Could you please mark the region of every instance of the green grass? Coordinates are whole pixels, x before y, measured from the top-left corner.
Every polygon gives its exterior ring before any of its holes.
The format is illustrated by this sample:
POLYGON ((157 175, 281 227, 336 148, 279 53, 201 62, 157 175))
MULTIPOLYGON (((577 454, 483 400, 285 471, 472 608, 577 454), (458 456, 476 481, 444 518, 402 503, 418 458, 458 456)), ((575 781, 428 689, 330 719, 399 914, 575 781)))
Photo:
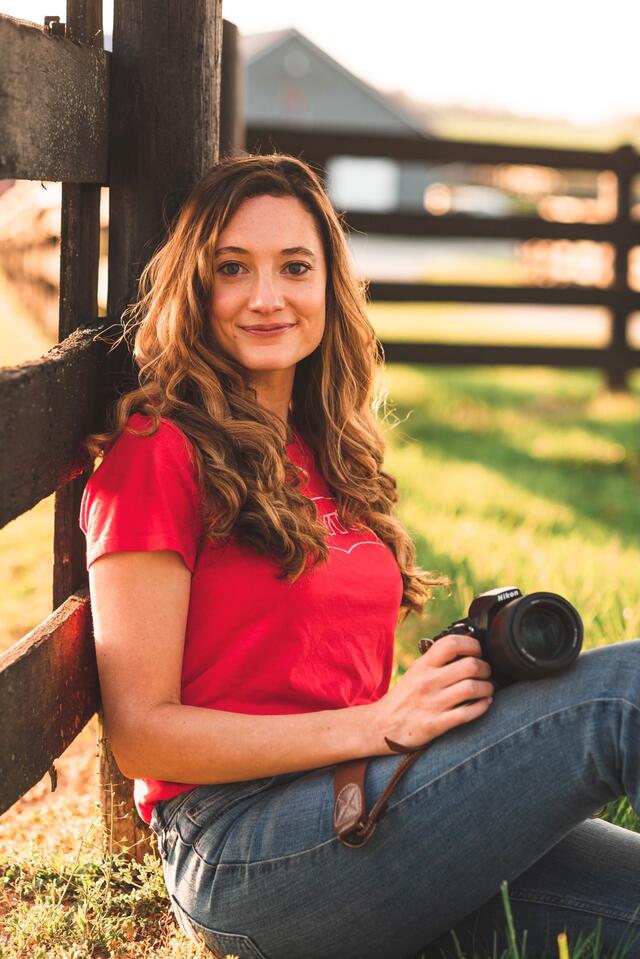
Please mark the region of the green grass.
MULTIPOLYGON (((379 337, 384 341, 495 344, 507 345, 517 344, 603 348, 608 342, 609 321, 606 310, 598 307, 559 307, 552 309, 536 306, 483 305, 440 303, 374 303, 368 305, 368 313, 379 337)), ((637 319, 633 316, 629 325, 630 338, 635 344, 639 339, 637 319)))
POLYGON ((438 137, 455 139, 549 147, 608 150, 627 143, 638 145, 640 140, 637 125, 633 116, 607 122, 577 125, 559 118, 524 116, 487 110, 481 111, 454 105, 431 105, 431 111, 433 128, 438 137))
MULTIPOLYGON (((615 395, 604 390, 598 373, 557 371, 546 369, 429 369, 397 365, 389 367, 385 378, 389 392, 387 467, 397 477, 401 493, 401 516, 417 543, 419 563, 431 572, 448 576, 453 586, 436 589, 421 621, 411 617, 398 631, 397 677, 415 657, 418 637, 434 634, 466 612, 473 595, 498 585, 517 585, 525 592, 545 589, 564 595, 580 610, 585 626, 585 648, 640 637, 640 539, 640 498, 637 493, 640 476, 640 375, 633 375, 630 395, 615 395)), ((610 804, 600 818, 639 832, 640 820, 624 798, 610 804)), ((598 959, 602 954, 594 939, 569 943, 571 959, 598 959)), ((514 941, 509 946, 508 959, 523 958, 514 941)))
MULTIPOLYGON (((634 377, 631 395, 610 395, 603 391, 599 374, 531 369, 425 369, 395 365, 386 372, 391 397, 387 417, 388 469, 397 476, 401 492, 401 517, 414 534, 422 566, 452 579, 451 589, 437 589, 421 621, 411 617, 398 631, 397 677, 415 656, 418 637, 432 635, 465 612, 474 594, 497 585, 516 584, 525 592, 546 588, 569 598, 583 615, 587 647, 640 637, 640 565, 638 480, 640 476, 640 378, 634 377)), ((0 959, 76 959, 155 956, 159 959, 194 959, 204 954, 177 929, 170 912, 160 862, 149 860, 140 867, 97 853, 95 844, 81 848, 73 861, 34 849, 25 858, 6 857, 0 864, 0 959)), ((509 949, 492 959, 542 959, 527 955, 522 930, 509 927, 508 892, 505 888, 505 927, 509 932, 509 949)), ((608 806, 602 818, 639 832, 640 821, 624 798, 608 806)), ((569 942, 564 959, 603 959, 598 947, 588 942, 569 942)), ((20 564, 33 547, 16 539, 13 562, 20 564)))
POLYGON ((533 369, 424 369, 393 365, 386 375, 390 393, 388 469, 397 476, 402 495, 400 514, 414 535, 423 567, 448 576, 454 582, 450 591, 438 590, 421 623, 413 618, 400 631, 400 649, 408 649, 415 636, 437 631, 465 611, 474 594, 501 584, 517 584, 525 593, 544 588, 565 595, 581 612, 585 625, 587 647, 640 636, 638 585, 640 578, 640 499, 636 493, 640 476, 640 381, 635 376, 630 396, 604 393, 598 373, 533 369))
POLYGON ((152 959, 199 959, 208 953, 181 934, 173 919, 168 904, 161 863, 149 855, 142 864, 126 861, 122 855, 102 856, 85 852, 72 861, 49 854, 45 855, 34 849, 28 859, 16 861, 7 857, 0 861, 0 904, 12 905, 0 924, 0 959, 86 959, 90 957, 152 959))

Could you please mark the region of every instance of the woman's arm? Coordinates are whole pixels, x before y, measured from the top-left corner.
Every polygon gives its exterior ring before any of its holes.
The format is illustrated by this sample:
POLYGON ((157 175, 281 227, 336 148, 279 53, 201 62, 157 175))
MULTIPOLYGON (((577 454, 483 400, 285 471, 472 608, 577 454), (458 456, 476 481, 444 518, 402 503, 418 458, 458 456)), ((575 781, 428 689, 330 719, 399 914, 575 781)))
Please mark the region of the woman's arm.
POLYGON ((94 561, 89 570, 94 632, 104 717, 113 752, 122 772, 130 778, 148 778, 200 784, 236 781, 315 768, 353 758, 390 753, 383 736, 407 745, 418 745, 463 722, 469 721, 488 709, 486 698, 465 707, 458 704, 473 697, 490 695, 491 685, 479 679, 489 675, 489 665, 477 658, 480 648, 475 638, 455 635, 439 641, 423 656, 418 659, 388 694, 375 704, 292 715, 248 715, 180 704, 181 667, 192 576, 177 551, 111 552, 94 561))

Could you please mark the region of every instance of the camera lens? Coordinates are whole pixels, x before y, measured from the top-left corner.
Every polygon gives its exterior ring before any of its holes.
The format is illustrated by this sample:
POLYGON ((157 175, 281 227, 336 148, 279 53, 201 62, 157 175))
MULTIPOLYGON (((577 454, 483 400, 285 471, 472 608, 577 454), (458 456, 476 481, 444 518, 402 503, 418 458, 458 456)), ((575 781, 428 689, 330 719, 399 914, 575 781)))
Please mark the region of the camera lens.
POLYGON ((526 653, 537 660, 554 660, 562 656, 574 645, 575 626, 565 610, 553 603, 541 601, 530 605, 523 610, 519 622, 519 644, 526 653))

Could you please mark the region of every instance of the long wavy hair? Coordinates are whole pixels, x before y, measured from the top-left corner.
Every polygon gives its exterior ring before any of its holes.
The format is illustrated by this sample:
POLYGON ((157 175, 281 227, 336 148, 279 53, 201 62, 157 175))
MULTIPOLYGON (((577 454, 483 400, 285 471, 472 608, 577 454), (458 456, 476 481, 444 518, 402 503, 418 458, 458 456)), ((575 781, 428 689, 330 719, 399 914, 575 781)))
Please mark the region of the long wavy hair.
POLYGON ((276 558, 283 577, 293 583, 308 567, 328 560, 327 530, 318 520, 313 502, 299 492, 304 472, 288 459, 285 448, 293 426, 314 452, 317 467, 335 498, 341 521, 351 527, 368 526, 392 549, 403 580, 400 620, 411 611, 420 613, 432 587, 448 581, 431 577, 416 566, 413 540, 392 512, 398 498, 395 479, 383 469, 384 441, 376 420, 385 395, 378 387, 378 373, 383 362, 383 352, 365 312, 365 289, 353 271, 340 216, 335 212, 314 170, 292 155, 246 155, 225 159, 205 172, 173 220, 166 237, 140 274, 138 300, 126 308, 119 323, 123 330, 115 345, 131 336, 139 386, 120 396, 108 413, 107 432, 90 434, 84 442, 92 461, 101 456, 124 429, 131 414, 139 411, 154 420, 145 435, 156 433, 161 417, 170 419, 186 434, 193 446, 200 490, 205 534, 214 542, 233 537, 259 554, 276 558), (262 195, 297 198, 313 216, 323 243, 327 267, 325 331, 320 346, 296 365, 286 440, 280 418, 258 404, 247 370, 213 343, 208 316, 214 282, 214 253, 218 237, 245 200, 262 195))

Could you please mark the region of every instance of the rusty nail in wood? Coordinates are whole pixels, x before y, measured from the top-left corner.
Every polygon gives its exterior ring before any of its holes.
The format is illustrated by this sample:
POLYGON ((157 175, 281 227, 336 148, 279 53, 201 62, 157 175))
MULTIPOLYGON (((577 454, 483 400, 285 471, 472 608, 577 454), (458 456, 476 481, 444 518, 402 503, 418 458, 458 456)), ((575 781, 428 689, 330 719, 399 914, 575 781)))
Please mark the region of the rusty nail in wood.
POLYGON ((44 17, 44 23, 46 31, 51 35, 56 36, 66 36, 66 24, 60 22, 60 17, 58 16, 48 15, 44 17))

